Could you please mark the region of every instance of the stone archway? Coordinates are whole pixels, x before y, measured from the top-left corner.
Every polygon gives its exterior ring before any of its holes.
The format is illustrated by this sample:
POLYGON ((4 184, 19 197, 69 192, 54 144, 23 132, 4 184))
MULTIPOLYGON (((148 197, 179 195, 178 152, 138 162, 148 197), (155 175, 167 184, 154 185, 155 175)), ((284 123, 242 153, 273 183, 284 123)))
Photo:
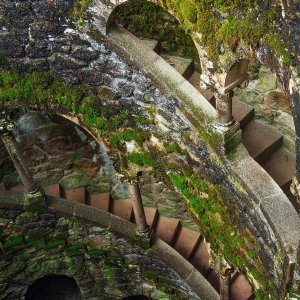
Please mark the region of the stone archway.
POLYGON ((29 287, 25 295, 25 300, 37 300, 41 299, 48 300, 83 300, 81 292, 76 282, 73 278, 63 275, 49 275, 38 279, 29 287))

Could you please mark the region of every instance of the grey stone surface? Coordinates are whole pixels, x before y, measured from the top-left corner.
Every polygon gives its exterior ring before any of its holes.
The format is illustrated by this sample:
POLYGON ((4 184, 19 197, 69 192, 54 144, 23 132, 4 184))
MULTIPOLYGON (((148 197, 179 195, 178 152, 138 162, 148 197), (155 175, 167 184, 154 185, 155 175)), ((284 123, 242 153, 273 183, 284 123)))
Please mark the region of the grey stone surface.
MULTIPOLYGON (((37 279, 50 275, 65 275, 75 279, 80 289, 83 299, 104 299, 111 300, 122 299, 127 296, 140 295, 151 297, 158 295, 167 299, 201 299, 197 294, 172 267, 161 260, 161 251, 156 255, 149 253, 122 236, 92 222, 83 222, 70 214, 70 209, 64 205, 67 201, 59 199, 48 199, 52 209, 37 213, 23 211, 22 206, 18 207, 1 206, 0 213, 0 227, 5 236, 1 239, 2 255, 0 260, 1 292, 1 299, 13 299, 24 298, 27 290, 37 279)), ((94 217, 91 211, 87 215, 94 217)))

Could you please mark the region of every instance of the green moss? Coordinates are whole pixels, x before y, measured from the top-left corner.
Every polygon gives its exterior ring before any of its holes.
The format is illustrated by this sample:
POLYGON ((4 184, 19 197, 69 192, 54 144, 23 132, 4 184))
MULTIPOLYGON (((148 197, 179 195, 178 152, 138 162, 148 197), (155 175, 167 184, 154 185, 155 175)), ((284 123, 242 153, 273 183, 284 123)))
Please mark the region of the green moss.
POLYGON ((195 8, 190 0, 182 0, 184 1, 180 1, 180 8, 182 15, 184 19, 189 21, 190 22, 195 23, 197 20, 197 12, 195 9, 195 8))
MULTIPOLYGON (((142 0, 136 0, 134 1, 128 1, 128 3, 117 8, 114 18, 127 29, 136 35, 140 37, 159 40, 161 43, 163 49, 170 53, 192 57, 198 61, 198 54, 192 39, 191 38, 179 24, 177 20, 165 10, 156 4, 142 0)), ((183 9, 190 22, 195 22, 197 17, 196 11, 193 9, 189 0, 184 1, 183 9)))
POLYGON ((158 276, 158 274, 152 271, 143 271, 145 272, 141 272, 140 275, 144 280, 152 280, 156 281, 158 276))
POLYGON ((72 11, 71 18, 74 20, 82 20, 85 16, 85 12, 88 6, 91 2, 93 0, 77 0, 77 1, 74 6, 73 13, 72 11))
POLYGON ((70 244, 68 245, 66 250, 68 254, 68 255, 75 256, 81 254, 82 252, 85 248, 85 244, 81 243, 73 243, 75 244, 70 244))
POLYGON ((14 236, 16 237, 12 237, 5 241, 2 247, 4 251, 7 251, 12 249, 16 247, 24 245, 24 240, 22 236, 14 236))
POLYGON ((181 153, 181 149, 179 145, 177 144, 179 143, 173 143, 165 145, 166 152, 169 153, 175 153, 173 152, 181 153))
POLYGON ((32 248, 41 249, 45 247, 46 246, 45 243, 44 239, 39 239, 35 240, 27 241, 25 245, 27 249, 28 248, 32 248))
POLYGON ((53 240, 55 241, 51 241, 47 243, 46 248, 47 249, 49 250, 54 249, 65 246, 65 241, 63 240, 53 240))
POLYGON ((138 145, 142 145, 144 141, 148 139, 150 137, 150 133, 146 132, 143 130, 139 128, 134 128, 136 129, 126 129, 120 132, 111 135, 110 140, 111 145, 115 147, 120 146, 121 142, 135 141, 138 145))
POLYGON ((9 62, 7 56, 4 54, 0 52, 0 69, 3 68, 7 68, 9 66, 9 62))
POLYGON ((129 161, 134 164, 141 166, 150 166, 154 168, 159 168, 160 166, 161 165, 148 154, 144 153, 133 152, 128 155, 128 161, 129 161))
MULTIPOLYGON (((249 245, 255 248, 255 240, 246 229, 237 226, 239 217, 235 212, 235 209, 224 202, 222 194, 223 191, 221 187, 211 185, 206 180, 202 179, 195 175, 169 173, 169 177, 172 183, 182 194, 186 199, 189 206, 193 214, 197 217, 201 230, 200 230, 206 238, 210 242, 212 250, 216 253, 222 254, 226 260, 230 262, 244 272, 248 270, 255 279, 265 290, 269 292, 268 276, 264 273, 262 265, 260 261, 253 250, 247 250, 249 245), (252 263, 248 263, 251 259, 252 263)), ((273 287, 272 291, 275 291, 273 287)))
POLYGON ((236 157, 236 149, 234 148, 230 150, 226 155, 227 159, 231 161, 234 161, 236 157))
POLYGON ((89 256, 96 257, 105 257, 107 254, 107 250, 99 249, 95 248, 92 248, 88 249, 87 253, 89 256))
POLYGON ((239 54, 236 52, 238 44, 245 44, 253 48, 262 45, 266 45, 278 55, 282 56, 285 64, 290 64, 292 60, 288 57, 288 53, 283 45, 287 46, 287 41, 284 41, 285 35, 278 31, 278 25, 280 22, 280 4, 275 2, 272 6, 268 6, 261 2, 248 0, 244 1, 202 0, 198 1, 194 0, 186 0, 182 1, 174 0, 165 0, 160 1, 161 5, 173 13, 180 22, 183 28, 190 33, 192 31, 201 33, 201 38, 198 38, 198 42, 204 46, 211 60, 218 62, 221 54, 226 52, 235 55, 239 54), (221 48, 224 49, 222 53, 221 48))

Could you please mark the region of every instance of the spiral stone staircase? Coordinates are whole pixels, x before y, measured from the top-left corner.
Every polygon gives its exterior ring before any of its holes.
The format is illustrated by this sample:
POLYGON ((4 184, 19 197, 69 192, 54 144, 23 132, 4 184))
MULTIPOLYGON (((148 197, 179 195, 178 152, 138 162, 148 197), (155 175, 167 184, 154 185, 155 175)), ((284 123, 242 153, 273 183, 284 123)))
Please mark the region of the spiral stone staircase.
MULTIPOLYGON (((295 153, 290 152, 285 146, 283 142, 284 136, 269 125, 262 121, 255 118, 255 112, 254 108, 243 102, 233 98, 233 116, 235 121, 239 122, 242 133, 242 142, 248 151, 251 157, 255 159, 275 181, 281 188, 290 200, 297 212, 300 213, 300 204, 296 202, 295 198, 291 193, 289 189, 292 178, 295 173, 296 158, 295 153)), ((127 50, 135 55, 131 49, 136 49, 137 53, 141 51, 142 47, 146 47, 155 52, 168 63, 186 80, 215 108, 216 108, 216 100, 212 91, 206 90, 200 88, 200 73, 195 69, 194 61, 190 58, 182 57, 175 55, 171 55, 162 51, 159 41, 138 38, 119 25, 116 25, 111 28, 108 34, 109 38, 121 47, 127 50)))
MULTIPOLYGON (((145 212, 147 223, 157 238, 162 240, 178 252, 181 256, 192 264, 206 279, 215 289, 219 294, 220 290, 220 279, 218 273, 210 267, 210 256, 204 239, 199 232, 192 231, 183 227, 179 219, 162 216, 156 208, 146 207, 145 212)), ((110 193, 89 193, 84 187, 73 189, 66 189, 57 184, 43 187, 47 197, 60 198, 94 207, 102 211, 105 211, 131 222, 135 223, 133 208, 130 200, 113 200, 110 193)), ((250 300, 255 299, 252 288, 244 276, 244 275, 236 271, 232 276, 231 281, 231 300, 250 300)), ((20 193, 26 191, 22 185, 6 189, 4 184, 0 184, 0 192, 20 193)))

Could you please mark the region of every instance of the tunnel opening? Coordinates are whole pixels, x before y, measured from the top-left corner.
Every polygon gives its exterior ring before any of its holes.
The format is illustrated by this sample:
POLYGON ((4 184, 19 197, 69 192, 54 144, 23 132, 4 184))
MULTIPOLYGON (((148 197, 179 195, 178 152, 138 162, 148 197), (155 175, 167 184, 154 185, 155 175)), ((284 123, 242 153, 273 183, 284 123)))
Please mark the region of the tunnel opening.
POLYGON ((79 288, 76 282, 73 278, 63 275, 48 275, 50 276, 45 276, 35 281, 28 289, 25 295, 25 300, 42 300, 40 299, 47 300, 81 300, 83 299, 79 288))

